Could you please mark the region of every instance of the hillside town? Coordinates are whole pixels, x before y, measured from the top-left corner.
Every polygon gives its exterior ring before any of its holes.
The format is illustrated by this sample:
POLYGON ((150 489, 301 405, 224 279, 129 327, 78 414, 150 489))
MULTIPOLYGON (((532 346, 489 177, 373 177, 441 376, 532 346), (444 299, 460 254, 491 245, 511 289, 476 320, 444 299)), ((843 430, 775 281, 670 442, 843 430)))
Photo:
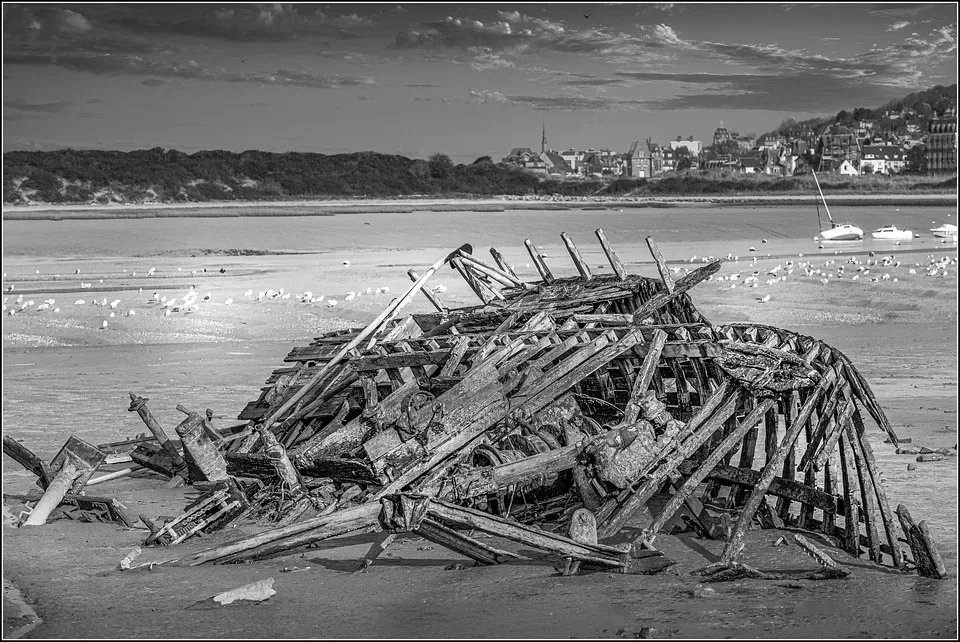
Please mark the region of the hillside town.
POLYGON ((768 134, 757 137, 728 130, 721 121, 709 143, 682 136, 663 144, 657 143, 650 138, 634 141, 625 153, 609 149, 557 150, 549 147, 544 123, 539 153, 528 147, 515 147, 502 160, 503 164, 553 178, 649 178, 676 171, 721 169, 740 174, 762 174, 772 176, 790 176, 817 171, 851 176, 902 174, 954 175, 957 171, 957 151, 958 139, 956 106, 951 106, 925 120, 912 108, 883 112, 880 119, 859 119, 849 126, 838 121, 816 131, 805 128, 785 134, 768 134))

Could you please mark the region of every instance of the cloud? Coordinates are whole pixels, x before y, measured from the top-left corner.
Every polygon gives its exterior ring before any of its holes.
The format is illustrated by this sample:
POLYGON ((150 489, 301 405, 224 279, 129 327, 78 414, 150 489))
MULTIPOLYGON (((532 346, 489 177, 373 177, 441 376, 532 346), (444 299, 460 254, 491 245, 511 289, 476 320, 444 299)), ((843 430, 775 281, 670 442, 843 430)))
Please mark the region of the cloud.
POLYGON ((70 107, 71 103, 68 101, 62 101, 50 103, 29 103, 22 99, 4 99, 4 108, 20 111, 38 113, 54 113, 61 112, 70 107))
POLYGON ((31 33, 35 35, 57 34, 61 35, 82 34, 92 30, 93 26, 86 16, 76 11, 44 5, 4 5, 4 29, 5 35, 31 33))
POLYGON ((415 84, 405 84, 404 87, 417 88, 439 88, 443 86, 441 85, 425 83, 417 83, 415 84))
POLYGON ((886 4, 878 4, 866 9, 869 14, 892 18, 911 18, 928 11, 939 6, 944 7, 946 3, 939 5, 935 3, 890 3, 886 4))
POLYGON ((364 16, 360 16, 355 13, 354 14, 342 15, 332 20, 331 23, 343 29, 347 30, 370 27, 374 24, 371 18, 364 16))
POLYGON ((622 79, 610 78, 582 77, 574 79, 563 81, 559 84, 566 86, 598 87, 624 85, 625 83, 622 79))
POLYGON ((501 58, 499 54, 489 53, 481 53, 474 57, 470 64, 471 67, 477 70, 487 70, 509 68, 514 68, 515 64, 508 60, 501 58))
POLYGON ((372 62, 372 58, 369 55, 357 52, 343 51, 321 51, 316 53, 316 55, 323 58, 359 64, 366 64, 372 62))
POLYGON ((272 73, 231 71, 221 67, 206 67, 192 60, 180 63, 164 61, 151 61, 138 56, 100 56, 28 54, 14 55, 5 56, 4 64, 15 65, 55 66, 70 70, 110 76, 148 76, 161 79, 166 78, 237 83, 253 83, 278 86, 297 86, 321 89, 333 89, 343 87, 376 84, 372 77, 356 77, 337 74, 320 74, 287 69, 280 69, 272 73))
POLYGON ((372 98, 367 96, 359 96, 358 99, 360 101, 367 101, 372 100, 372 98))
POLYGON ((612 98, 577 96, 508 96, 508 100, 513 103, 529 106, 539 111, 607 111, 637 105, 637 101, 612 98))
POLYGON ((489 90, 470 90, 470 98, 471 102, 486 103, 496 102, 500 103, 511 102, 500 92, 489 90))
POLYGON ((97 98, 92 98, 88 100, 87 99, 87 104, 105 104, 106 102, 105 100, 97 98))
POLYGON ((904 28, 910 25, 912 23, 905 21, 898 21, 890 25, 886 30, 888 32, 896 31, 904 28))
POLYGON ((166 85, 170 83, 169 80, 154 78, 149 78, 139 81, 143 86, 154 87, 166 85))
POLYGON ((430 102, 434 99, 427 97, 425 97, 415 96, 413 100, 416 102, 430 102))

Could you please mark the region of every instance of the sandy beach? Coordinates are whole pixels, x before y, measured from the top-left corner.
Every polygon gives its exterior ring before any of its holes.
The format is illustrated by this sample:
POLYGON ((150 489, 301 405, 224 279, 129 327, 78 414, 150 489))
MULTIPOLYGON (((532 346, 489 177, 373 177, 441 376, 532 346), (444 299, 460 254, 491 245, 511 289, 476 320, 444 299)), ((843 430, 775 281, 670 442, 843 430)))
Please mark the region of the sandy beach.
MULTIPOLYGON (((719 277, 805 262, 831 275, 850 258, 895 257, 857 280, 806 276, 799 267, 783 282, 751 288, 714 278, 690 292, 695 305, 713 324, 746 321, 775 325, 824 340, 849 356, 865 375, 899 435, 932 449, 957 443, 957 244, 930 236, 932 223, 957 222, 955 195, 869 195, 876 207, 846 206, 839 195, 834 216, 851 216, 866 230, 892 221, 921 235, 899 245, 871 240, 819 247, 815 211, 803 197, 770 197, 735 208, 722 205, 723 197, 668 199, 675 207, 538 210, 510 200, 470 201, 474 205, 504 206, 504 211, 443 212, 449 201, 402 201, 418 214, 382 212, 401 201, 212 204, 204 208, 277 208, 288 212, 268 217, 208 218, 193 205, 176 218, 84 220, 88 208, 4 208, 3 431, 49 460, 71 434, 96 445, 145 432, 136 414, 127 412, 130 391, 147 397, 161 426, 173 428, 183 417, 174 406, 212 410, 229 426, 289 351, 326 331, 364 325, 410 283, 406 270, 421 271, 449 250, 469 241, 478 257, 497 247, 526 282, 539 279, 521 242, 532 237, 558 276, 576 273, 558 236, 568 230, 591 267, 610 270, 592 231, 601 226, 632 273, 657 275, 643 239, 655 235, 670 265, 682 273, 713 257, 724 260, 719 277), (181 298, 192 287, 210 298, 195 312, 166 315, 151 295, 181 298), (282 289, 290 298, 256 299, 259 292, 282 289), (324 301, 301 304, 297 295, 310 291, 324 301), (31 214, 52 214, 64 220, 28 220, 31 214), (356 208, 348 217, 323 208, 356 208), (315 207, 329 216, 296 216, 315 207), (929 265, 947 262, 931 277, 929 265)), ((944 582, 906 575, 830 550, 853 574, 842 581, 783 583, 746 580, 716 584, 708 597, 693 595, 697 582, 688 572, 717 558, 722 542, 662 535, 664 552, 680 561, 671 572, 649 577, 595 573, 560 578, 549 560, 446 571, 466 559, 415 537, 402 538, 365 574, 353 573, 372 540, 369 535, 348 536, 285 556, 249 564, 119 573, 115 566, 147 533, 110 524, 58 520, 41 527, 3 529, 3 570, 44 621, 27 638, 506 637, 632 637, 644 627, 658 628, 660 637, 858 637, 955 638, 957 634, 957 459, 916 464, 915 456, 897 454, 876 425, 866 426, 892 503, 905 503, 917 520, 927 520, 951 576, 944 582), (272 576, 278 594, 262 604, 222 612, 184 609, 221 591, 272 576)), ((159 476, 141 473, 97 487, 97 493, 116 497, 138 514, 177 515, 197 494, 189 488, 167 488, 159 476)), ((810 562, 796 547, 772 548, 776 531, 748 531, 746 562, 759 568, 790 569, 810 562)), ((448 286, 440 296, 449 307, 474 305, 477 299, 449 268, 436 274, 430 284, 448 286)), ((223 531, 178 545, 182 552, 199 550, 263 527, 237 522, 223 531)), ((4 457, 4 495, 34 490, 34 476, 4 457)), ((124 206, 126 212, 179 210, 181 206, 124 206)), ((431 310, 420 296, 405 311, 431 310)), ((164 551, 146 550, 148 559, 162 558, 164 551)))

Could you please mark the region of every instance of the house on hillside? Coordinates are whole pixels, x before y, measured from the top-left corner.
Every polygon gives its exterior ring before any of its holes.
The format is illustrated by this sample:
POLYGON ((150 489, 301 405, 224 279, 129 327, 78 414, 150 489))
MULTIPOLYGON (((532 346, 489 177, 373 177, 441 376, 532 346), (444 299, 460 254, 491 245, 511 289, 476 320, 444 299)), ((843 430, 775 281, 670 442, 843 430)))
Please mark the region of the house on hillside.
POLYGON ((542 174, 547 174, 546 164, 541 160, 540 155, 534 152, 529 148, 513 148, 510 153, 501 160, 506 165, 542 174))
POLYGON ((736 172, 744 174, 752 174, 763 173, 764 162, 759 157, 755 156, 744 156, 739 159, 739 162, 736 166, 736 172))
POLYGON ((884 174, 889 175, 898 173, 903 170, 906 165, 906 153, 901 147, 889 145, 869 145, 863 147, 863 153, 861 165, 861 170, 865 173, 869 173, 866 168, 870 166, 874 173, 884 174))
POLYGON ((566 161, 559 153, 551 151, 545 151, 540 155, 540 159, 544 164, 547 174, 563 177, 570 173, 570 169, 566 161))
POLYGON ((859 175, 860 172, 854 163, 848 160, 844 160, 838 167, 838 171, 841 175, 848 176, 854 176, 859 175))
POLYGON ((559 154, 567 164, 572 173, 579 173, 580 164, 585 154, 583 151, 570 149, 560 152, 559 154))
POLYGON ((926 153, 928 174, 957 174, 957 159, 958 137, 956 107, 950 107, 940 116, 930 120, 926 153))

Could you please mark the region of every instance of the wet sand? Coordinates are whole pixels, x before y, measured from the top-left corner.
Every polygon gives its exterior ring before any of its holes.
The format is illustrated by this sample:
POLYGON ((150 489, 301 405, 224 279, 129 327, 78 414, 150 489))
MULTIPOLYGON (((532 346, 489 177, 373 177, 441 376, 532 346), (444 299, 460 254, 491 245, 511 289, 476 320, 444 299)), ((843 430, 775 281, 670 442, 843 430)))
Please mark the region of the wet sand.
MULTIPOLYGON (((899 435, 930 447, 954 446, 957 438, 957 265, 943 277, 928 277, 923 267, 933 258, 957 258, 956 245, 926 237, 900 246, 870 242, 821 249, 809 237, 809 207, 775 218, 756 208, 731 215, 725 207, 674 218, 652 210, 649 218, 564 212, 392 215, 276 219, 257 225, 240 220, 145 220, 108 222, 4 222, 4 293, 8 307, 21 291, 36 302, 32 309, 3 319, 3 430, 49 460, 71 433, 96 444, 145 432, 136 415, 127 411, 129 390, 148 397, 160 424, 171 428, 183 418, 175 404, 234 418, 291 349, 330 329, 363 325, 409 285, 406 269, 422 270, 439 256, 467 240, 479 256, 496 245, 526 281, 537 279, 520 242, 531 235, 558 276, 575 273, 559 242, 559 231, 569 230, 590 266, 606 265, 591 230, 602 227, 632 272, 656 275, 642 238, 654 233, 673 268, 695 269, 705 256, 740 256, 725 263, 719 275, 766 270, 787 260, 841 263, 851 256, 895 254, 902 266, 881 269, 892 279, 820 282, 797 273, 773 286, 731 289, 729 281, 708 281, 691 292, 696 305, 714 323, 750 321, 777 325, 825 340, 849 356, 868 379, 899 435), (164 317, 149 295, 182 296, 190 285, 212 297, 198 312, 164 317), (281 288, 294 294, 308 290, 340 301, 336 307, 278 299, 258 301, 243 294, 281 288), (201 252, 205 249, 253 248, 271 253, 258 257, 201 252), (107 308, 89 305, 93 297, 122 300, 112 319, 107 308), (46 298, 54 298, 59 312, 34 310, 46 298), (365 294, 386 285, 390 294, 365 294), (346 303, 350 290, 362 295, 346 303)), ((672 572, 655 576, 595 574, 559 578, 548 560, 481 569, 443 570, 463 558, 417 538, 404 538, 366 573, 353 574, 371 539, 362 534, 254 564, 116 573, 120 558, 145 538, 145 531, 59 520, 42 527, 3 530, 4 575, 19 587, 44 621, 27 638, 173 637, 631 637, 644 626, 658 628, 660 637, 957 637, 957 459, 908 466, 916 457, 898 455, 872 422, 867 427, 892 503, 906 503, 916 519, 927 519, 952 578, 939 582, 883 569, 831 548, 831 553, 854 573, 847 581, 782 583, 750 580, 710 585, 717 592, 694 597, 697 579, 687 573, 716 559, 717 542, 661 535, 666 554, 681 561, 672 572), (183 609, 221 591, 271 576, 278 594, 263 604, 216 612, 183 609)), ((159 477, 146 474, 97 486, 97 493, 117 497, 138 514, 177 515, 195 494, 166 487, 159 477)), ((812 569, 816 565, 793 546, 773 549, 774 531, 749 531, 745 562, 766 570, 812 569)), ((259 527, 239 523, 219 533, 166 550, 147 550, 147 560, 205 548, 259 527)), ((449 286, 441 298, 452 307, 476 302, 454 272, 445 270, 430 282, 449 286)), ((3 465, 3 492, 20 494, 34 488, 32 476, 7 457, 3 465)), ((949 221, 955 207, 903 213, 917 229, 923 221, 949 221)), ((430 310, 422 296, 407 307, 409 312, 430 310)))

